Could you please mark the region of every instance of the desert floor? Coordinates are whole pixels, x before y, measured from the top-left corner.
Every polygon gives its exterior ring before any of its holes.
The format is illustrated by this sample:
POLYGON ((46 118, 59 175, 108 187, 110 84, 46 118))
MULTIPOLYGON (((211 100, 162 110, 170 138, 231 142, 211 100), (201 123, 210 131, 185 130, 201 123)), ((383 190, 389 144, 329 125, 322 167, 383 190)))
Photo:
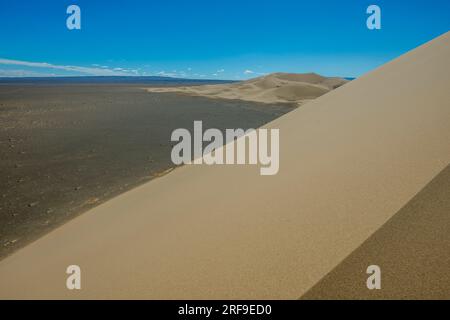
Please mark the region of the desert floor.
POLYGON ((182 97, 172 94, 147 93, 138 86, 126 85, 0 85, 0 258, 10 253, 81 213, 123 192, 159 176, 173 166, 170 157, 171 148, 170 135, 175 128, 192 129, 194 120, 203 120, 205 127, 224 128, 256 128, 291 110, 287 105, 262 105, 240 101, 218 101, 195 97, 182 97))

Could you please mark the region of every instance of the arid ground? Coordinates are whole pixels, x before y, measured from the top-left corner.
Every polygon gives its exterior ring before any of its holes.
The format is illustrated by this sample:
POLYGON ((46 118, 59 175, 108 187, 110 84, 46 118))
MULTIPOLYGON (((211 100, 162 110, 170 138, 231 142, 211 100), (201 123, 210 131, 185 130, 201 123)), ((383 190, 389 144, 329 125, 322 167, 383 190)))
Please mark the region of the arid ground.
POLYGON ((0 259, 79 214, 123 192, 161 175, 173 166, 170 157, 171 148, 170 137, 172 131, 177 128, 191 129, 194 120, 202 120, 205 126, 222 129, 229 128, 257 128, 292 109, 287 105, 270 106, 241 101, 220 101, 197 97, 183 97, 173 94, 148 93, 137 85, 87 84, 58 85, 2 84, 0 88, 0 259))

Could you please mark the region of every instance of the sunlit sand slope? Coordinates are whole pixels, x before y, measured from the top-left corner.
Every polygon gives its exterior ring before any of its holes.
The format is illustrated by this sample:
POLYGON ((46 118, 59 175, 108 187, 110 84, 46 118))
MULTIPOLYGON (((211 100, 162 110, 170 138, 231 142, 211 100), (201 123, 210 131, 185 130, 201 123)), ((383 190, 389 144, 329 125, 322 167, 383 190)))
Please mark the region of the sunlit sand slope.
POLYGON ((450 164, 384 225, 379 229, 349 256, 303 296, 304 299, 450 299, 450 276, 449 272, 450 260, 450 164), (368 266, 374 264, 379 265, 381 273, 381 290, 367 290, 366 281, 369 275, 361 271, 366 270, 368 266))

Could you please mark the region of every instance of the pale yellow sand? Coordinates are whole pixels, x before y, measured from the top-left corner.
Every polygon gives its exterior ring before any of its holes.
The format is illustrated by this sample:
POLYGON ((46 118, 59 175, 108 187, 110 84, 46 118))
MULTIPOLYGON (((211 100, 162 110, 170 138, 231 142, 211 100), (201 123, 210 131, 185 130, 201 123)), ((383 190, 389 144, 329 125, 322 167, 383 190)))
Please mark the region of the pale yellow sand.
POLYGON ((292 103, 301 105, 345 84, 348 80, 332 77, 324 77, 314 73, 302 74, 276 73, 237 83, 227 84, 180 87, 164 87, 146 88, 150 92, 173 92, 212 98, 229 99, 235 99, 266 103, 292 103))
POLYGON ((280 129, 280 173, 275 176, 260 176, 256 166, 186 166, 112 200, 81 216, 0 262, 0 298, 294 298, 300 297, 372 234, 407 202, 450 162, 450 95, 448 75, 450 71, 450 32, 365 76, 337 89, 270 123, 267 127, 280 129), (66 266, 78 264, 82 270, 82 291, 70 291, 65 288, 66 266))

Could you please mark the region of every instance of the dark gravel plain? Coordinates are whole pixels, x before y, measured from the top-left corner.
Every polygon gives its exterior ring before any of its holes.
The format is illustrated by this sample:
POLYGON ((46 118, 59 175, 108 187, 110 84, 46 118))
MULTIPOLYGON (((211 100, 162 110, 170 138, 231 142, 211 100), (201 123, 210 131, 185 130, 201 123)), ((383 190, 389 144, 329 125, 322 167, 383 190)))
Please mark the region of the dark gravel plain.
POLYGON ((293 109, 288 105, 271 106, 239 101, 224 101, 170 94, 148 93, 142 89, 143 84, 90 84, 86 83, 66 84, 0 83, 0 258, 4 257, 85 211, 119 194, 159 176, 174 166, 170 159, 171 146, 170 135, 175 128, 187 128, 192 130, 194 120, 202 120, 205 128, 256 128, 293 109))

